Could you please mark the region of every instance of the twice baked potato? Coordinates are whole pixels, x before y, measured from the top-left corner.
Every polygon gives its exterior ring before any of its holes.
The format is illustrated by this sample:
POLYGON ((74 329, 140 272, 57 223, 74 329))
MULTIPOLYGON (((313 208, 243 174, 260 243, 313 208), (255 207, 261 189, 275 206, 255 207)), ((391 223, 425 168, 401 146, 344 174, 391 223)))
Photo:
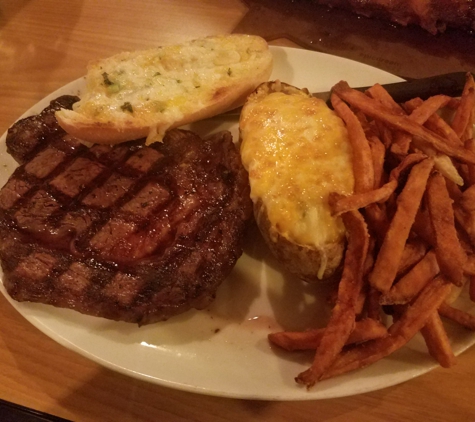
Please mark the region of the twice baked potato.
POLYGON ((341 219, 331 215, 328 203, 328 194, 333 191, 346 195, 353 192, 354 182, 350 145, 346 128, 343 122, 322 100, 312 97, 308 92, 278 81, 262 83, 244 104, 240 119, 240 149, 243 163, 249 174, 254 213, 257 224, 269 247, 284 267, 291 273, 307 281, 312 282, 331 278, 340 267, 346 243, 346 233, 341 219))

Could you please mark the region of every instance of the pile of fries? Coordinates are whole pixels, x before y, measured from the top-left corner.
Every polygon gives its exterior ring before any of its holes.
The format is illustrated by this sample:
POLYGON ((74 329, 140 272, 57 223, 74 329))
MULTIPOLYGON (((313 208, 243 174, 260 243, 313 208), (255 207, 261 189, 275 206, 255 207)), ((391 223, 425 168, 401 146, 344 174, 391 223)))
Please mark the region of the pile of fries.
POLYGON ((418 98, 398 105, 380 85, 376 84, 364 93, 350 88, 346 82, 340 82, 332 88, 332 106, 347 126, 352 146, 355 181, 355 191, 351 196, 330 195, 329 202, 334 215, 340 215, 347 229, 348 241, 341 278, 328 324, 324 328, 298 332, 281 332, 269 334, 272 343, 288 350, 316 349, 312 366, 297 376, 296 381, 309 387, 322 380, 364 367, 381 359, 402 347, 420 331, 425 341, 430 355, 444 367, 449 367, 456 362, 443 322, 446 318, 475 331, 475 316, 451 306, 457 295, 466 285, 471 300, 475 302, 475 142, 473 135, 475 96, 475 83, 471 74, 467 74, 465 87, 460 98, 437 95, 424 101, 418 98))

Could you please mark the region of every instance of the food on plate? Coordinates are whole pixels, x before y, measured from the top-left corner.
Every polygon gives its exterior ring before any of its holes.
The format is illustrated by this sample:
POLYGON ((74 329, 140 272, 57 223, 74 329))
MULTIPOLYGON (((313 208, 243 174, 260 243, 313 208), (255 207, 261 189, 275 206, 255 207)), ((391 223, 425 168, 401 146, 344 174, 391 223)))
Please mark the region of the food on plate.
POLYGON ((311 97, 308 92, 277 81, 262 84, 248 99, 243 107, 240 120, 241 154, 243 163, 249 174, 255 219, 268 245, 286 270, 307 281, 316 281, 332 278, 340 267, 346 240, 345 228, 340 217, 331 215, 328 199, 330 191, 348 195, 353 192, 354 182, 350 145, 347 131, 342 121, 322 100, 311 97))
POLYGON ((112 144, 147 137, 148 143, 161 140, 166 130, 213 116, 242 105, 248 95, 262 82, 267 81, 272 69, 272 55, 265 40, 258 36, 233 34, 206 37, 177 45, 164 46, 148 50, 122 53, 90 64, 86 77, 86 89, 71 110, 64 108, 55 113, 61 126, 72 135, 87 142, 112 144))
POLYGON ((79 98, 66 96, 56 100, 39 115, 20 120, 7 133, 8 149, 20 164, 0 191, 0 254, 5 289, 14 300, 44 303, 110 319, 145 324, 165 319, 192 308, 202 309, 214 299, 217 288, 231 270, 242 252, 242 240, 247 223, 252 214, 248 178, 229 132, 219 132, 204 140, 192 132, 176 129, 168 132, 162 142, 146 146, 143 139, 116 145, 94 145, 89 148, 62 130, 53 117, 58 108, 71 106, 79 98))
POLYGON ((433 34, 440 32, 444 32, 447 27, 454 27, 469 30, 475 29, 475 6, 471 0, 400 0, 396 1, 382 0, 314 0, 316 3, 338 8, 348 9, 358 14, 365 16, 390 20, 404 26, 411 25, 418 25, 433 34))
POLYGON ((344 81, 333 86, 331 102, 336 112, 352 130, 349 136, 364 149, 358 159, 365 161, 366 170, 359 166, 361 175, 355 172, 355 191, 349 194, 329 193, 328 202, 332 214, 341 216, 348 234, 348 245, 345 253, 343 273, 333 300, 333 307, 326 326, 302 332, 280 332, 269 334, 269 341, 287 350, 316 349, 314 360, 308 369, 297 375, 296 381, 309 387, 322 380, 372 364, 402 347, 420 332, 427 346, 428 353, 443 367, 451 367, 456 361, 444 323, 446 319, 475 331, 475 313, 458 307, 456 299, 465 288, 471 301, 475 300, 475 192, 473 175, 475 160, 472 137, 475 114, 475 82, 471 74, 467 74, 466 85, 461 98, 432 97, 424 101, 417 98, 398 105, 381 86, 376 84, 363 93, 353 89, 344 81))

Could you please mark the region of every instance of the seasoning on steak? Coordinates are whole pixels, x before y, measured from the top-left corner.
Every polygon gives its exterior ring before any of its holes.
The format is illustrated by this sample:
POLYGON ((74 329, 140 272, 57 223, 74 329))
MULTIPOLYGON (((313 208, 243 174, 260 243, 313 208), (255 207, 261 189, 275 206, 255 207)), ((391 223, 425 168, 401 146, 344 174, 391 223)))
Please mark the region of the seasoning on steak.
MULTIPOLYGON (((143 140, 113 146, 95 145, 89 148, 66 135, 51 117, 52 113, 47 109, 40 115, 21 120, 9 130, 7 142, 9 150, 22 165, 17 168, 0 192, 0 257, 4 274, 3 284, 14 300, 39 302, 75 310, 86 314, 142 324, 163 320, 192 308, 202 309, 212 301, 219 285, 230 272, 242 252, 242 238, 252 210, 247 176, 229 132, 221 132, 204 141, 191 131, 171 130, 161 143, 145 146, 143 140)), ((74 97, 63 97, 52 103, 50 110, 57 104, 74 103, 74 97)))

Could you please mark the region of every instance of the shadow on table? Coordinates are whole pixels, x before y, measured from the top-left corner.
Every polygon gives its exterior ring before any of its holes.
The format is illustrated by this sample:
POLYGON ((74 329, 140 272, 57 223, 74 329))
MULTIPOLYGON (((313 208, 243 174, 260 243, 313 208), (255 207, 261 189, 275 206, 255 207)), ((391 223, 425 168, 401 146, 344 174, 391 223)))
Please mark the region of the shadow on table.
POLYGON ((475 71, 475 35, 461 30, 449 29, 443 34, 433 35, 416 26, 403 27, 383 20, 371 19, 344 11, 316 5, 310 0, 291 1, 287 0, 245 0, 250 10, 234 30, 237 33, 248 33, 262 36, 269 41, 281 38, 287 38, 306 48, 339 56, 365 63, 405 78, 417 78, 458 71, 475 71))

